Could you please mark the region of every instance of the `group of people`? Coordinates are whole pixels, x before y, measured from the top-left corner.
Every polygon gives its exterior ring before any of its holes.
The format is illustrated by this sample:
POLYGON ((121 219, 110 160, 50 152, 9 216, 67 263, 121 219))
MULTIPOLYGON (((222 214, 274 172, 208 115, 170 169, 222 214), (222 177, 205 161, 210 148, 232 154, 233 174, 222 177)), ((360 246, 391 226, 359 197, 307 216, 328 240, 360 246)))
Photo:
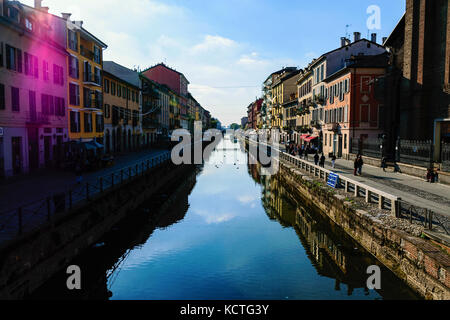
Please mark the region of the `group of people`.
POLYGON ((427 170, 427 174, 426 176, 427 182, 432 183, 438 182, 439 177, 438 176, 438 172, 433 169, 434 168, 430 168, 427 170))
POLYGON ((308 155, 318 153, 319 151, 318 147, 316 146, 304 145, 300 145, 292 142, 286 145, 286 152, 293 156, 300 156, 298 157, 303 158, 308 161, 308 155))
POLYGON ((362 168, 364 164, 364 162, 361 155, 359 154, 358 154, 354 161, 354 174, 355 176, 360 175, 361 177, 362 173, 362 168))

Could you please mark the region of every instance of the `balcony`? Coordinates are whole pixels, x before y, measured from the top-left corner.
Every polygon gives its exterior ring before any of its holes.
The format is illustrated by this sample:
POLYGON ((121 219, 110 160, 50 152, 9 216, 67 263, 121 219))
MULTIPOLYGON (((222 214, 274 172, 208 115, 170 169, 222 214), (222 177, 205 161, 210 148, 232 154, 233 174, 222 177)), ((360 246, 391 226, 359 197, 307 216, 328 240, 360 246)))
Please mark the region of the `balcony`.
POLYGON ((42 113, 40 112, 28 112, 26 116, 27 121, 26 122, 27 125, 49 125, 50 123, 50 116, 42 113))
POLYGON ((319 120, 311 120, 310 124, 312 128, 313 127, 319 129, 321 128, 321 125, 319 120))
POLYGON ((90 60, 94 60, 94 56, 95 58, 94 52, 91 51, 81 45, 80 46, 80 54, 84 57, 90 60))
POLYGON ((92 85, 96 86, 101 87, 101 78, 98 74, 97 76, 93 74, 86 74, 85 72, 83 79, 83 83, 87 85, 92 85))
POLYGON ((340 127, 338 123, 328 123, 326 126, 327 131, 338 132, 340 127))

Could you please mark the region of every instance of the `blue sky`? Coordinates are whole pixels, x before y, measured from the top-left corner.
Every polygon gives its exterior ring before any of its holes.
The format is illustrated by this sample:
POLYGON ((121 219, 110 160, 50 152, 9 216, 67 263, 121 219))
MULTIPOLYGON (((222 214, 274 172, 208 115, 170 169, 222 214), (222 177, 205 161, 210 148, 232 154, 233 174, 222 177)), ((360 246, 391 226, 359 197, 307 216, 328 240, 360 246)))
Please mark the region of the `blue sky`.
MULTIPOLYGON (((111 60, 128 67, 138 66, 142 69, 158 63, 163 62, 185 74, 190 82, 189 89, 199 102, 224 124, 239 122, 246 112, 246 108, 256 97, 261 96, 261 84, 269 74, 285 66, 304 67, 314 58, 339 46, 341 36, 345 36, 346 28, 352 37, 355 30, 361 32, 363 37, 367 37, 367 8, 374 4, 381 9, 381 29, 370 31, 378 33, 378 42, 383 36, 388 36, 405 11, 405 0, 344 0, 340 1, 320 0, 311 1, 223 0, 67 0, 44 0, 42 5, 50 7, 50 12, 58 15, 62 12, 71 12, 73 20, 83 20, 85 28, 109 45, 104 55, 105 60, 111 60)), ((22 0, 26 4, 33 5, 33 0, 22 0)))

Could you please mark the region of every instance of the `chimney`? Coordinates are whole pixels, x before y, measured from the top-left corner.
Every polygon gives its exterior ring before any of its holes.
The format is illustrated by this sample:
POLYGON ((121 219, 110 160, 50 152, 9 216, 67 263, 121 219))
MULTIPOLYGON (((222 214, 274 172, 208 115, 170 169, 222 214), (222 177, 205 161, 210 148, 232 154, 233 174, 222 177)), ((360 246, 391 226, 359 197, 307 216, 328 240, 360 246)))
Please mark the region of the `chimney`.
POLYGON ((41 9, 42 7, 42 0, 34 0, 34 8, 37 9, 41 9))
POLYGON ((354 32, 354 42, 359 41, 361 38, 361 33, 359 32, 354 32))
POLYGON ((372 33, 371 36, 371 41, 375 43, 377 43, 377 34, 376 33, 372 33))
POLYGON ((383 37, 382 40, 382 44, 384 45, 388 38, 387 37, 383 37))
POLYGON ((344 37, 341 37, 341 47, 342 47, 346 46, 347 42, 346 40, 348 40, 344 37))
POLYGON ((63 19, 67 21, 70 19, 71 13, 61 13, 63 19))
POLYGON ((74 24, 81 28, 83 24, 83 21, 74 21, 74 24))

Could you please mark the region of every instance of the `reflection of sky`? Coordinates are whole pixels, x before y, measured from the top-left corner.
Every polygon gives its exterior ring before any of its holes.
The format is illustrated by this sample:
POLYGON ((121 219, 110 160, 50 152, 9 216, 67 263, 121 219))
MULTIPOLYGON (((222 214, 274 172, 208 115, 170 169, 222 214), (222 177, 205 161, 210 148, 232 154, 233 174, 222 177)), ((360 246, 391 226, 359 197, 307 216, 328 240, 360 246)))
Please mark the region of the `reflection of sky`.
MULTIPOLYGON (((248 174, 245 155, 239 151, 238 164, 222 165, 211 164, 224 157, 224 152, 218 151, 211 156, 211 163, 206 164, 205 169, 198 177, 196 186, 189 198, 190 207, 184 220, 164 230, 155 230, 145 245, 132 251, 110 289, 113 293, 113 299, 325 299, 366 298, 361 289, 355 290, 354 296, 348 297, 344 285, 342 291, 334 291, 335 281, 318 275, 307 256, 293 228, 284 228, 276 222, 270 221, 261 205, 261 187, 255 183, 248 174)), ((370 298, 375 298, 377 293, 371 293, 370 298)))

